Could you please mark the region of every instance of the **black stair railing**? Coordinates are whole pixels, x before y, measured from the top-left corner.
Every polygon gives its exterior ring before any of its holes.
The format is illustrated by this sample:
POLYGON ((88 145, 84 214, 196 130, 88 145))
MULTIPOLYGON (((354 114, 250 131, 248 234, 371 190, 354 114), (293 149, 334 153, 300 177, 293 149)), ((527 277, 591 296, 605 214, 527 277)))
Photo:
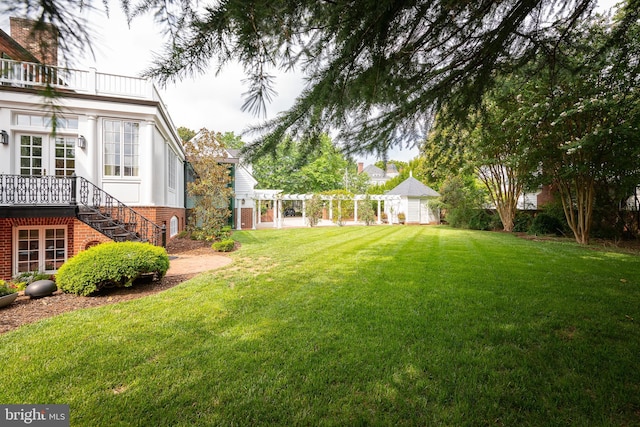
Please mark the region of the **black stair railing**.
POLYGON ((0 205, 44 206, 77 206, 76 214, 79 219, 98 231, 116 241, 141 241, 164 246, 166 242, 166 228, 156 224, 89 181, 81 177, 32 176, 10 175, 0 174, 0 205))
POLYGON ((78 186, 76 194, 77 194, 78 214, 79 219, 116 241, 123 241, 128 240, 149 242, 155 245, 164 245, 165 235, 165 227, 156 224, 133 209, 109 194, 99 187, 82 177, 71 177, 74 187, 78 186))

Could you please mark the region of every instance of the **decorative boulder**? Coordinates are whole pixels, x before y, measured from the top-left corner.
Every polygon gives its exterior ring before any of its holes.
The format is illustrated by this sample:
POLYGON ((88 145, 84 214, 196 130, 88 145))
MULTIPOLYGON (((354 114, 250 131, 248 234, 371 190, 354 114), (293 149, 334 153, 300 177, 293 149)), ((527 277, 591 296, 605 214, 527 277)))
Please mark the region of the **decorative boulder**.
POLYGON ((38 280, 28 285, 24 291, 25 295, 29 296, 32 298, 38 298, 48 296, 52 294, 57 290, 56 284, 51 280, 38 280))

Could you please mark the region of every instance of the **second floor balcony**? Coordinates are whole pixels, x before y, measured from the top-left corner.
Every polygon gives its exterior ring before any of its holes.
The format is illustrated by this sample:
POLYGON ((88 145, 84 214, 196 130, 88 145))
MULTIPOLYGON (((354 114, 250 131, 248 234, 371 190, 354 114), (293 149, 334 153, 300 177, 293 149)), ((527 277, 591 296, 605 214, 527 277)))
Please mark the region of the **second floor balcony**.
POLYGON ((148 79, 97 72, 95 69, 83 70, 52 66, 35 63, 5 59, 0 59, 0 85, 4 86, 30 88, 41 88, 49 86, 57 90, 105 96, 114 96, 123 98, 140 99, 160 101, 160 97, 153 83, 148 79))

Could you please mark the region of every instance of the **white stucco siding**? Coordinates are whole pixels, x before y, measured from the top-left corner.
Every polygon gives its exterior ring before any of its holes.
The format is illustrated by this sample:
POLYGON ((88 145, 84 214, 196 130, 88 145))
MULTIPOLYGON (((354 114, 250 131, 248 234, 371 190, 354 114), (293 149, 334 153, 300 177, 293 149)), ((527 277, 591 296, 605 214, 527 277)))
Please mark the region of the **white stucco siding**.
MULTIPOLYGON (((85 137, 85 148, 75 147, 75 173, 107 191, 122 202, 137 205, 182 207, 184 182, 182 166, 178 168, 176 189, 170 197, 167 191, 167 145, 171 146, 178 157, 179 165, 184 163, 184 152, 173 125, 155 102, 130 102, 126 99, 77 97, 70 96, 59 99, 62 116, 77 119, 77 129, 58 128, 58 135, 71 138, 85 137), (105 120, 119 120, 139 123, 138 176, 104 176, 104 126, 105 120)), ((44 167, 50 176, 53 172, 53 149, 54 140, 51 136, 51 127, 18 124, 15 114, 49 116, 42 106, 42 97, 31 93, 3 90, 0 94, 0 129, 7 131, 10 139, 9 145, 0 144, 0 174, 20 174, 20 135, 41 136, 48 158, 44 167)))
MULTIPOLYGON (((9 144, 0 144, 0 174, 12 174, 14 169, 13 165, 14 161, 14 155, 13 154, 15 145, 13 136, 9 133, 9 144)), ((2 129, 8 132, 12 129, 4 125, 11 123, 11 110, 7 108, 0 108, 0 124, 2 124, 2 129)))
POLYGON ((389 223, 398 223, 398 213, 403 212, 406 216, 407 208, 407 199, 405 198, 394 200, 389 200, 385 201, 384 207, 384 211, 387 215, 389 223))

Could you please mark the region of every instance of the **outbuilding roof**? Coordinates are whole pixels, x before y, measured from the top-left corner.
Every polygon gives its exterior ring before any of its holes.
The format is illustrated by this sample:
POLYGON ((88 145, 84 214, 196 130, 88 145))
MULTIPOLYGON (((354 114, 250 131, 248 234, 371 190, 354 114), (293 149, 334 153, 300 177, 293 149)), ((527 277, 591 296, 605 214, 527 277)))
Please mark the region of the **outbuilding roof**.
POLYGON ((413 177, 409 177, 404 181, 394 188, 385 193, 387 195, 395 195, 411 197, 439 197, 440 194, 413 177))

